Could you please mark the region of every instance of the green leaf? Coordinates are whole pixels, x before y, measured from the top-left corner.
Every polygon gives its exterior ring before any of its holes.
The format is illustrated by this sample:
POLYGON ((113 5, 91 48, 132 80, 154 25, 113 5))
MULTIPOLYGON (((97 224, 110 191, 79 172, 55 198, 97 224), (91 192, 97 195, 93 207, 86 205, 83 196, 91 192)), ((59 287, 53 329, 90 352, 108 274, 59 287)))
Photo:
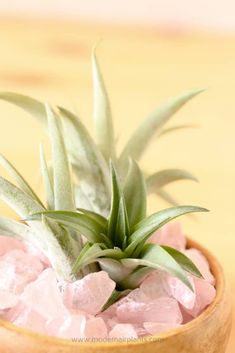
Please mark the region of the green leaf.
POLYGON ((129 225, 127 216, 127 212, 124 198, 122 195, 119 201, 119 205, 117 215, 116 223, 116 227, 115 231, 116 235, 114 242, 115 245, 120 246, 123 248, 125 248, 127 239, 129 235, 129 225))
POLYGON ((95 243, 102 243, 106 239, 103 234, 105 230, 95 219, 90 217, 87 215, 75 212, 65 211, 43 211, 45 212, 34 213, 27 217, 27 220, 40 220, 41 216, 44 215, 50 218, 54 219, 59 223, 65 226, 71 227, 71 228, 76 230, 86 237, 90 242, 95 243))
POLYGON ((166 251, 167 251, 169 255, 171 255, 180 266, 186 271, 197 277, 202 278, 203 278, 202 274, 192 261, 189 258, 179 251, 178 250, 168 246, 162 246, 164 245, 160 246, 166 251))
POLYGON ((186 273, 170 254, 164 249, 160 246, 156 244, 146 244, 141 254, 140 253, 141 258, 137 259, 125 259, 121 261, 125 265, 135 264, 137 266, 146 266, 152 268, 169 273, 174 276, 178 278, 192 290, 193 290, 192 286, 187 277, 186 273))
POLYGON ((109 308, 110 306, 119 300, 123 298, 129 294, 130 292, 130 290, 128 289, 126 290, 120 291, 114 290, 112 294, 106 303, 103 307, 101 311, 102 312, 109 308))
POLYGON ((55 209, 71 210, 75 209, 73 194, 73 189, 70 172, 69 164, 66 150, 61 130, 61 127, 59 118, 53 110, 47 105, 46 108, 48 119, 48 126, 52 149, 53 173, 53 181, 54 193, 55 209))
POLYGON ((136 270, 135 270, 132 272, 125 278, 119 283, 119 287, 124 288, 134 289, 138 287, 147 275, 154 271, 156 269, 149 267, 137 267, 136 270))
POLYGON ((94 103, 94 110, 93 115, 95 127, 96 137, 96 142, 102 153, 107 162, 111 159, 115 160, 115 140, 113 124, 109 99, 106 90, 103 78, 100 69, 96 56, 95 49, 92 56, 93 81, 94 103))
POLYGON ((172 116, 174 114, 188 101, 203 91, 202 89, 198 90, 195 90, 184 93, 178 96, 174 97, 170 99, 163 105, 150 115, 137 129, 133 134, 127 143, 123 150, 119 159, 119 163, 123 169, 125 166, 129 157, 131 157, 137 161, 138 161, 144 152, 146 148, 155 134, 165 125, 172 116))
POLYGON ((148 193, 153 193, 170 183, 173 182, 181 180, 187 180, 198 181, 192 174, 184 170, 178 169, 166 169, 155 173, 147 177, 146 181, 148 193))
POLYGON ((43 207, 44 207, 41 201, 33 190, 27 182, 23 177, 9 161, 2 155, 0 155, 0 164, 9 174, 14 180, 21 190, 22 190, 27 194, 39 204, 43 207))
POLYGON ((108 236, 113 242, 116 246, 123 247, 125 239, 125 237, 129 235, 129 225, 127 217, 127 212, 125 202, 120 183, 117 173, 114 166, 110 161, 111 176, 112 180, 112 192, 111 209, 109 218, 108 223, 108 236))
POLYGON ((127 177, 125 183, 123 191, 125 199, 128 217, 130 227, 132 230, 132 227, 146 217, 146 188, 145 181, 143 175, 138 166, 136 162, 130 159, 130 165, 127 177))
POLYGON ((44 153, 43 147, 44 146, 40 145, 40 157, 41 171, 41 175, 42 175, 45 192, 47 203, 47 208, 53 210, 55 206, 54 202, 54 198, 53 181, 51 180, 51 176, 50 176, 47 164, 44 153))
POLYGON ((78 211, 89 216, 90 217, 95 219, 103 228, 105 231, 107 228, 107 219, 101 215, 96 213, 97 212, 93 212, 93 211, 82 208, 77 208, 77 212, 78 211))
POLYGON ((109 249, 101 248, 101 244, 94 244, 89 247, 90 248, 86 247, 86 249, 82 254, 82 256, 79 255, 73 267, 73 272, 75 273, 86 266, 95 262, 98 262, 100 258, 109 258, 109 256, 112 260, 115 259, 120 259, 124 257, 124 253, 119 249, 109 249))
POLYGON ((100 266, 102 270, 106 271, 109 275, 109 277, 113 280, 118 284, 120 283, 129 276, 132 271, 123 265, 119 260, 108 258, 100 258, 98 261, 100 266))
POLYGON ((164 225, 177 217, 190 213, 195 212, 207 212, 207 209, 195 206, 180 206, 176 207, 169 208, 153 214, 137 224, 134 228, 132 234, 129 238, 129 243, 130 245, 126 248, 126 252, 129 256, 133 254, 138 245, 140 245, 136 251, 134 256, 138 256, 138 255, 142 249, 142 245, 151 235, 154 232, 164 225))
MULTIPOLYGON (((71 161, 73 165, 74 171, 78 178, 79 184, 79 188, 84 195, 87 195, 92 205, 94 211, 102 211, 102 213, 106 214, 110 204, 110 195, 109 172, 107 163, 92 139, 85 127, 78 118, 77 116, 65 109, 60 107, 59 109, 63 119, 62 121, 65 133, 65 138, 66 146, 71 161)), ((79 204, 78 202, 78 207, 83 207, 79 204)))

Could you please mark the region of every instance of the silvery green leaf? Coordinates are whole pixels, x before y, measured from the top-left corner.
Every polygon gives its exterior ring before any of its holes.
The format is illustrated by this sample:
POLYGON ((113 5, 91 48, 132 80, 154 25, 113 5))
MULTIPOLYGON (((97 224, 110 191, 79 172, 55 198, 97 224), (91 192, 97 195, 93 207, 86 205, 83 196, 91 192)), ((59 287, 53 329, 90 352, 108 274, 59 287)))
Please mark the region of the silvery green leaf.
POLYGON ((207 209, 195 206, 180 206, 176 207, 173 207, 157 212, 146 218, 140 222, 133 228, 133 232, 128 241, 130 245, 125 250, 128 256, 135 254, 134 256, 138 256, 142 249, 143 245, 151 235, 151 234, 157 230, 165 224, 178 217, 189 213, 198 212, 207 212, 207 209))
POLYGON ((75 209, 72 180, 71 179, 70 168, 67 154, 62 133, 61 128, 60 121, 58 115, 51 109, 49 105, 46 105, 46 108, 48 120, 48 128, 51 141, 52 151, 53 173, 53 179, 54 197, 55 209, 71 210, 75 209))
POLYGON ((23 177, 9 161, 2 155, 0 155, 0 164, 8 173, 14 180, 15 182, 19 187, 22 190, 27 194, 39 204, 43 207, 44 207, 41 201, 33 190, 28 183, 23 177))
POLYGON ((4 201, 6 203, 18 214, 23 218, 27 217, 29 214, 34 213, 40 212, 45 210, 41 205, 30 196, 8 181, 2 177, 0 177, 0 199, 4 201))
POLYGON ((39 121, 44 121, 45 124, 46 122, 46 114, 44 104, 37 100, 28 96, 20 94, 13 92, 0 92, 0 99, 8 102, 13 104, 17 106, 36 117, 39 121))
POLYGON ((156 244, 146 244, 138 259, 122 259, 122 263, 127 265, 132 263, 138 266, 144 266, 152 268, 169 273, 174 276, 178 278, 192 290, 193 289, 189 281, 186 273, 170 254, 160 246, 156 244))
POLYGON ((138 166, 136 162, 130 159, 130 164, 128 173, 125 182, 123 191, 125 199, 128 217, 131 230, 132 227, 146 217, 146 188, 145 181, 143 175, 138 166))
POLYGON ((138 161, 144 152, 153 137, 183 105, 188 101, 203 91, 202 89, 198 90, 189 91, 178 96, 174 97, 170 99, 164 104, 150 115, 137 129, 128 141, 126 145, 123 150, 119 159, 119 165, 124 169, 129 157, 131 157, 137 161, 138 161))
POLYGON ((96 142, 102 153, 107 162, 111 159, 115 160, 115 140, 113 124, 109 99, 106 90, 103 78, 101 74, 100 68, 96 57, 95 50, 93 51, 92 60, 93 78, 94 110, 93 115, 95 127, 96 137, 96 142))
POLYGON ((41 171, 41 175, 42 175, 45 192, 47 203, 47 208, 53 210, 55 206, 54 202, 54 198, 53 181, 50 176, 47 164, 44 153, 43 147, 41 144, 40 149, 40 157, 41 171))
MULTIPOLYGON (((73 165, 74 171, 78 178, 79 186, 79 191, 83 193, 88 198, 93 210, 98 212, 102 211, 105 216, 110 204, 110 195, 109 172, 108 166, 102 155, 89 134, 85 127, 78 118, 77 116, 65 109, 60 107, 59 109, 63 119, 62 121, 65 133, 65 140, 70 159, 73 165)), ((78 203, 77 207, 83 207, 84 204, 82 205, 78 203)))
POLYGON ((197 181, 197 179, 190 173, 184 170, 178 169, 166 169, 155 173, 147 177, 146 181, 148 193, 154 193, 168 184, 172 182, 178 181, 181 180, 188 180, 197 181))
POLYGON ((36 232, 33 230, 27 225, 17 221, 3 217, 0 217, 0 234, 3 235, 16 238, 23 241, 26 241, 34 245, 36 248, 43 249, 37 236, 36 232))
POLYGON ((56 272, 58 277, 64 280, 70 281, 75 278, 72 273, 72 265, 71 258, 68 256, 67 249, 63 249, 61 245, 52 230, 50 222, 47 220, 46 216, 42 215, 41 225, 41 229, 38 230, 38 236, 45 238, 45 245, 44 254, 48 257, 53 268, 56 272))
POLYGON ((171 255, 180 266, 186 271, 197 277, 201 278, 203 277, 200 271, 199 270, 191 260, 185 255, 181 252, 174 248, 167 246, 162 246, 164 245, 160 246, 171 255))
MULTIPOLYGON (((65 130, 65 141, 71 162, 75 164, 79 179, 84 195, 88 193, 89 199, 93 201, 95 211, 102 211, 106 216, 107 209, 109 209, 109 186, 108 167, 103 157, 95 145, 85 128, 77 117, 65 109, 59 108, 61 113, 63 116, 63 126, 65 130)), ((46 124, 46 113, 44 104, 33 98, 12 92, 2 92, 0 95, 0 99, 7 101, 16 105, 37 118, 37 120, 46 124)), ((86 204, 78 204, 78 206, 82 207, 86 204)))

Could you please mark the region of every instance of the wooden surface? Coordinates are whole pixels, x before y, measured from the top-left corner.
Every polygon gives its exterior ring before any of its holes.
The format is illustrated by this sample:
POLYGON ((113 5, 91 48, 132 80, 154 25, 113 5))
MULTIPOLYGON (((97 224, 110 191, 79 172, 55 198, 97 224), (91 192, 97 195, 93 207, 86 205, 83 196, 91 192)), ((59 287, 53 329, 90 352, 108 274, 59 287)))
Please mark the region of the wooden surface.
MULTIPOLYGON (((182 183, 167 188, 184 204, 194 204, 204 206, 210 209, 212 213, 182 219, 185 230, 192 237, 210 249, 220 260, 224 267, 234 296, 235 288, 235 262, 234 258, 235 232, 234 200, 235 192, 235 60, 235 38, 181 33, 100 27, 75 23, 20 20, 3 18, 0 22, 0 89, 19 91, 55 103, 59 103, 78 111, 87 126, 91 126, 92 102, 90 59, 91 48, 101 38, 105 39, 99 49, 99 56, 110 95, 114 113, 116 132, 120 148, 138 123, 160 103, 170 96, 190 88, 199 87, 206 87, 207 91, 190 103, 172 119, 171 126, 179 123, 194 124, 196 128, 175 133, 154 141, 150 150, 146 153, 142 163, 149 171, 169 167, 182 167, 191 171, 200 179, 200 184, 182 183)), ((40 189, 40 182, 38 170, 38 146, 41 141, 47 143, 47 139, 43 130, 31 117, 6 103, 0 102, 0 151, 15 164, 35 188, 40 189)), ((154 210, 167 205, 151 197, 149 209, 154 210)), ((227 352, 235 352, 235 330, 227 352)), ((2 203, 0 208, 1 214, 14 215, 2 203)))

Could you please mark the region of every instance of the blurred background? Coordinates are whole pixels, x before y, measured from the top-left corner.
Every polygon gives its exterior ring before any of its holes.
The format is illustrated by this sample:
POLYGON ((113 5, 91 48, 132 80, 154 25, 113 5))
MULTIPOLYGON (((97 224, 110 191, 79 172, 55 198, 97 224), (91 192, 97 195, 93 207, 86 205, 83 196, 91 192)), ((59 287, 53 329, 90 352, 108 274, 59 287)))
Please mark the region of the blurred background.
MULTIPOLYGON (((119 149, 123 146, 128 136, 148 114, 167 98, 188 89, 206 87, 206 91, 185 106, 171 121, 168 125, 191 124, 194 128, 176 132, 155 140, 141 162, 148 171, 172 167, 188 169, 199 178, 201 183, 179 182, 166 188, 182 203, 205 206, 211 210, 210 214, 182 219, 186 233, 212 250, 222 262, 234 296, 235 290, 235 270, 234 266, 235 226, 234 206, 235 188, 235 59, 235 0, 177 0, 95 0, 43 0, 39 1, 25 0, 12 0, 0 3, 0 90, 20 92, 53 103, 57 103, 76 110, 88 128, 92 131, 92 88, 90 57, 92 45, 103 39, 97 51, 111 100, 119 149)), ((22 173, 36 189, 40 190, 38 147, 40 142, 48 143, 43 128, 27 114, 4 102, 0 102, 0 150, 22 173)), ((152 211, 169 205, 152 196, 149 207, 152 211)), ((235 352, 235 336, 232 335, 227 353, 235 352)), ((13 215, 11 211, 1 203, 0 212, 6 215, 13 215)))

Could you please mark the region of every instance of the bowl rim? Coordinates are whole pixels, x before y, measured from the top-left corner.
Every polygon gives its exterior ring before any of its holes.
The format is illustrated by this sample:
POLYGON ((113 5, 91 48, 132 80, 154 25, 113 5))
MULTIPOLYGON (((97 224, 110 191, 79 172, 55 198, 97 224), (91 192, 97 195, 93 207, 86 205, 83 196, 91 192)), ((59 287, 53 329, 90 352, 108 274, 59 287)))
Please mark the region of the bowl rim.
POLYGON ((192 247, 200 250, 207 259, 209 263, 211 271, 215 278, 216 295, 212 303, 196 318, 186 324, 161 334, 144 336, 144 337, 130 340, 126 339, 118 341, 102 340, 94 339, 94 343, 92 340, 74 341, 72 339, 68 339, 50 336, 17 326, 5 320, 0 319, 0 328, 2 327, 7 330, 14 332, 19 335, 23 335, 39 341, 43 340, 44 344, 64 347, 62 346, 81 347, 106 349, 109 348, 130 346, 137 346, 152 343, 162 342, 168 339, 195 328, 202 324, 209 317, 216 311, 218 304, 222 301, 226 285, 225 282, 225 278, 223 270, 219 262, 211 252, 193 240, 187 237, 187 249, 192 247))

